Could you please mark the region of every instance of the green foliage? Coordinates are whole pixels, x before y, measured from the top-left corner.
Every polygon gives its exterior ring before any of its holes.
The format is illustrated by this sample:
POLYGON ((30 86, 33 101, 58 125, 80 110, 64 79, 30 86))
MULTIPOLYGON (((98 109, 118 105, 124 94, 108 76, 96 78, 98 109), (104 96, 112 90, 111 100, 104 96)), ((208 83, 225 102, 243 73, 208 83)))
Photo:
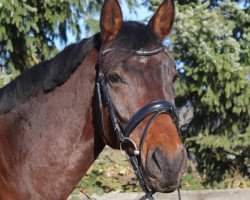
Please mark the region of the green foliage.
MULTIPOLYGON (((199 170, 207 175, 207 178, 210 183, 221 180, 225 174, 234 176, 236 172, 240 172, 246 177, 250 178, 250 127, 249 123, 250 119, 250 38, 250 18, 249 5, 246 1, 241 4, 247 7, 241 9, 238 4, 228 0, 220 2, 214 1, 178 1, 176 12, 176 19, 172 35, 170 39, 172 47, 172 51, 176 58, 183 66, 178 69, 183 78, 178 82, 176 90, 178 98, 177 103, 179 106, 184 105, 189 101, 194 109, 194 116, 184 133, 186 139, 185 143, 190 151, 195 154, 199 170)), ((151 2, 151 10, 159 5, 160 1, 156 0, 151 2)))
POLYGON ((1 0, 0 7, 1 11, 0 14, 0 61, 2 67, 14 67, 22 72, 28 67, 50 57, 56 52, 54 41, 56 38, 60 38, 63 43, 67 41, 66 31, 70 30, 75 33, 79 38, 80 34, 80 28, 78 22, 80 18, 80 13, 84 13, 83 7, 86 5, 85 1, 73 1, 59 0, 46 1, 46 0, 37 1, 33 0, 11 0, 13 1, 5 0, 1 0))
POLYGON ((4 71, 0 71, 0 88, 7 84, 13 80, 14 80, 17 75, 19 75, 19 72, 14 69, 12 69, 12 73, 9 73, 3 70, 4 71))

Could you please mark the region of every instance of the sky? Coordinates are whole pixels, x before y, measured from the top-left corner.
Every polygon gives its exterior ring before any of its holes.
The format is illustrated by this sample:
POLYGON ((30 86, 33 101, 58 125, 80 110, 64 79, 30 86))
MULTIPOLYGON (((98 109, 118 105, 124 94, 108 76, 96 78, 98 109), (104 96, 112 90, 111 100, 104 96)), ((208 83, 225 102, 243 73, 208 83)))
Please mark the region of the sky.
MULTIPOLYGON (((144 1, 140 0, 138 2, 140 5, 139 7, 134 10, 137 12, 133 12, 131 13, 128 8, 128 7, 124 1, 125 0, 122 0, 121 6, 123 13, 124 20, 129 21, 127 20, 141 21, 141 22, 147 18, 153 15, 153 13, 149 11, 148 10, 147 8, 141 5, 142 4, 142 2, 144 1)), ((61 50, 65 48, 65 46, 69 45, 69 44, 77 42, 76 39, 73 34, 69 31, 67 32, 68 40, 66 44, 61 44, 59 39, 55 40, 55 44, 58 49, 61 50)), ((88 37, 87 33, 83 30, 82 29, 81 39, 88 37)), ((84 21, 81 22, 79 22, 84 24, 84 21)), ((81 26, 84 27, 84 26, 85 25, 81 26)))
POLYGON ((122 1, 122 5, 121 5, 123 13, 123 16, 125 20, 129 20, 142 21, 147 17, 152 15, 152 12, 148 11, 148 9, 144 6, 141 5, 143 2, 144 1, 140 0, 137 2, 142 6, 139 6, 139 7, 135 9, 137 13, 138 14, 132 13, 132 14, 130 13, 128 8, 124 2, 125 1, 122 1))

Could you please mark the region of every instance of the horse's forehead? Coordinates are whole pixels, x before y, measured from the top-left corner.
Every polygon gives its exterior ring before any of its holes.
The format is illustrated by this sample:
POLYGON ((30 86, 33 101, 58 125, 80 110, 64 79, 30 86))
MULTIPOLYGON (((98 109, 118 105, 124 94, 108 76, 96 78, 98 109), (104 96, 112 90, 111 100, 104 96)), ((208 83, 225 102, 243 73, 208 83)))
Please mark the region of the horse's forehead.
POLYGON ((164 78, 169 78, 176 74, 176 69, 175 64, 171 58, 170 59, 169 55, 164 52, 160 52, 160 53, 154 55, 148 56, 140 56, 134 55, 129 58, 126 62, 121 63, 120 67, 117 68, 120 68, 127 73, 132 74, 136 74, 140 75, 141 78, 144 73, 145 78, 146 76, 148 77, 152 80, 154 76, 157 79, 158 76, 162 76, 164 74, 164 78))
POLYGON ((149 57, 144 56, 140 56, 138 60, 138 63, 142 64, 146 64, 148 62, 149 58, 149 57))
POLYGON ((147 76, 151 74, 155 74, 154 75, 158 74, 157 71, 161 72, 162 61, 156 57, 154 56, 141 56, 133 55, 133 56, 129 58, 126 62, 121 63, 120 66, 117 66, 116 70, 120 71, 124 71, 127 75, 137 75, 141 77, 143 74, 147 76))
POLYGON ((153 55, 147 56, 140 55, 142 56, 134 55, 132 55, 128 60, 128 65, 130 64, 138 66, 149 66, 154 65, 157 69, 157 66, 159 66, 165 63, 167 65, 171 60, 164 52, 160 52, 153 55))

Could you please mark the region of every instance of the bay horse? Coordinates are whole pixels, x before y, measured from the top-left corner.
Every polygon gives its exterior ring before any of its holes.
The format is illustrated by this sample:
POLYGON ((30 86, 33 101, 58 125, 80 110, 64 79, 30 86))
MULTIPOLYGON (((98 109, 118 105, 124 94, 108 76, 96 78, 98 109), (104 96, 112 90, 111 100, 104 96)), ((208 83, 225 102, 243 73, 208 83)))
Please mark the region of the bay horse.
POLYGON ((53 58, 43 62, 29 69, 0 90, 0 200, 26 200, 30 199, 65 200, 106 145, 116 149, 122 148, 129 158, 142 187, 146 194, 145 198, 152 199, 152 191, 163 192, 173 192, 179 185, 180 178, 186 170, 187 162, 186 150, 179 137, 178 130, 177 115, 174 104, 174 83, 177 73, 174 63, 167 53, 162 43, 169 34, 174 20, 175 8, 172 0, 164 0, 147 25, 130 21, 123 21, 122 12, 117 0, 105 0, 102 9, 100 23, 100 32, 91 37, 69 46, 53 58))

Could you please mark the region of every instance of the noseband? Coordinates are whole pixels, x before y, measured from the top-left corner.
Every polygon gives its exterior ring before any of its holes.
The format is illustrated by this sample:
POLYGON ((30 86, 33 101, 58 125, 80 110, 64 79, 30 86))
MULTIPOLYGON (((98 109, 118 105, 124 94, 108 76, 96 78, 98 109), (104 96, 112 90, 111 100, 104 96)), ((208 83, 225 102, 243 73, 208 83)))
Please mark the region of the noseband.
MULTIPOLYGON (((147 186, 148 182, 142 164, 141 154, 144 142, 150 126, 156 117, 162 114, 166 114, 171 116, 173 121, 176 125, 178 132, 178 122, 179 118, 175 107, 169 102, 165 100, 160 100, 154 101, 146 105, 137 112, 132 117, 127 124, 125 128, 121 128, 117 120, 117 118, 112 101, 109 94, 108 90, 105 84, 105 79, 101 62, 102 57, 111 51, 117 49, 105 49, 107 50, 101 51, 99 61, 97 67, 97 74, 96 89, 98 98, 98 106, 101 120, 101 128, 104 132, 103 113, 103 107, 106 106, 108 107, 111 124, 113 129, 120 144, 120 147, 124 155, 129 159, 134 171, 137 178, 143 191, 145 192, 145 196, 141 197, 140 200, 144 200, 146 199, 153 200, 153 195, 156 191, 150 190, 147 186), (145 127, 139 142, 139 148, 137 148, 136 144, 130 137, 131 134, 136 127, 146 118, 151 115, 145 127), (133 152, 129 151, 132 147, 133 152)), ((133 55, 144 56, 148 56, 155 55, 161 52, 165 52, 167 53, 164 47, 159 48, 151 51, 132 51, 133 55)), ((129 51, 125 49, 119 49, 119 50, 129 51)))

